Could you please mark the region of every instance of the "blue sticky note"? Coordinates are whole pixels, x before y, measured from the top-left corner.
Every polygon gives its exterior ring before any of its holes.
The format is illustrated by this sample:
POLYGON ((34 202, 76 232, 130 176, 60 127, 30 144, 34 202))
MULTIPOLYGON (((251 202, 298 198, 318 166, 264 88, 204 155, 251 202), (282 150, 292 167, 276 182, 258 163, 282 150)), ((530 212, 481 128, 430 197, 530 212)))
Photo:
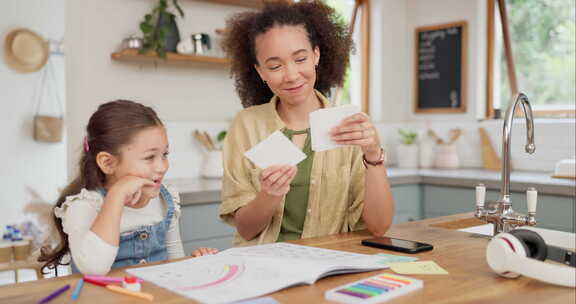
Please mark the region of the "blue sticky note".
POLYGON ((262 297, 245 300, 237 302, 232 303, 234 304, 280 304, 278 301, 273 298, 269 296, 265 297, 262 297))
POLYGON ((393 263, 406 262, 412 262, 418 260, 418 258, 414 257, 410 257, 397 255, 382 253, 378 253, 375 255, 381 256, 383 260, 379 260, 378 263, 383 264, 393 263))

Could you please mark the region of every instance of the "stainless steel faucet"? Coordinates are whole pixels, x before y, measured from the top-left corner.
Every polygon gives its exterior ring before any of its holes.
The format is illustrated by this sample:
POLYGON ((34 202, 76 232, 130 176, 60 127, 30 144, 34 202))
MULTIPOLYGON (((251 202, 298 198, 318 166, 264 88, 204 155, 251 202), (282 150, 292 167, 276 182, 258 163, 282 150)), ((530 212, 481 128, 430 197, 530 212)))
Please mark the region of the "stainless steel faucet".
POLYGON ((537 200, 537 191, 531 187, 527 189, 528 216, 515 212, 512 208, 512 204, 510 198, 510 144, 511 140, 513 119, 517 104, 521 102, 526 120, 527 140, 525 151, 530 154, 534 153, 535 149, 534 140, 534 133, 533 114, 530 103, 526 95, 519 93, 514 97, 514 102, 509 105, 505 116, 503 130, 503 143, 502 152, 503 162, 501 178, 502 180, 500 197, 498 201, 491 202, 485 207, 485 196, 486 188, 482 183, 476 187, 476 208, 475 217, 494 224, 494 235, 503 232, 507 232, 518 226, 525 225, 535 226, 536 222, 535 216, 537 200))

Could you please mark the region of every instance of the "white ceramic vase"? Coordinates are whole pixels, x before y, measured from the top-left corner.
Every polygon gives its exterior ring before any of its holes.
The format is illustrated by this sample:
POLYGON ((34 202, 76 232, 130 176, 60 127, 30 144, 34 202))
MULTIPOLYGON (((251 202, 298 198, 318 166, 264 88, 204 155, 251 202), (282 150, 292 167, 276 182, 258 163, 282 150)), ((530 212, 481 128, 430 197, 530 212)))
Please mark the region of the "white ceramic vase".
POLYGON ((202 176, 208 178, 219 178, 223 177, 223 168, 222 151, 209 151, 205 156, 204 163, 202 169, 202 176))
POLYGON ((455 169, 460 167, 460 162, 459 158, 455 144, 446 144, 442 145, 437 145, 435 149, 435 156, 434 165, 436 168, 449 169, 455 169))
POLYGON ((396 148, 397 156, 398 168, 418 168, 418 147, 416 144, 408 145, 403 144, 399 144, 396 148))
POLYGON ((422 168, 430 168, 433 166, 434 162, 434 158, 435 146, 436 144, 434 140, 428 136, 427 136, 420 142, 419 153, 419 167, 422 168))

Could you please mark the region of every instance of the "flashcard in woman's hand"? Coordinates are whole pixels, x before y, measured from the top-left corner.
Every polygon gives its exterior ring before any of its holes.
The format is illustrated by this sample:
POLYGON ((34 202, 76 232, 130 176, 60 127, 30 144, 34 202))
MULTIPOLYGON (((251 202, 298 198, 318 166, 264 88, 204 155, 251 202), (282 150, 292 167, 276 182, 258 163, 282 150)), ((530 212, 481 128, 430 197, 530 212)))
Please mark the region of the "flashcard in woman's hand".
POLYGON ((283 134, 279 131, 276 131, 267 138, 256 145, 249 150, 245 152, 245 156, 249 159, 257 166, 263 169, 275 165, 292 165, 294 166, 306 158, 306 155, 292 142, 283 134))
POLYGON ((310 113, 311 142, 312 146, 312 150, 317 152, 336 148, 343 145, 334 142, 331 138, 330 131, 341 123, 347 117, 360 112, 360 108, 355 105, 343 105, 343 106, 321 109, 315 111, 310 113))

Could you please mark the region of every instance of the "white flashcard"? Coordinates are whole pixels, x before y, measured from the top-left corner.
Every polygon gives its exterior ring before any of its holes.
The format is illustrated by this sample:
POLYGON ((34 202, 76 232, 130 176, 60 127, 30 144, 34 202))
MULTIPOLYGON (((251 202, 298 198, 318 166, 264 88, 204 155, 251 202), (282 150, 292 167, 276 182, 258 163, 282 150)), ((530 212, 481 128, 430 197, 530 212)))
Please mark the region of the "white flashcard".
POLYGON ((310 113, 311 142, 312 146, 312 150, 317 152, 336 148, 343 145, 335 143, 331 138, 330 130, 340 124, 342 120, 361 111, 357 105, 345 105, 337 107, 320 109, 310 113))
POLYGON ((256 145, 249 150, 245 152, 245 156, 249 159, 257 166, 263 169, 273 165, 296 165, 307 157, 301 150, 282 133, 280 131, 276 131, 267 138, 256 145))

